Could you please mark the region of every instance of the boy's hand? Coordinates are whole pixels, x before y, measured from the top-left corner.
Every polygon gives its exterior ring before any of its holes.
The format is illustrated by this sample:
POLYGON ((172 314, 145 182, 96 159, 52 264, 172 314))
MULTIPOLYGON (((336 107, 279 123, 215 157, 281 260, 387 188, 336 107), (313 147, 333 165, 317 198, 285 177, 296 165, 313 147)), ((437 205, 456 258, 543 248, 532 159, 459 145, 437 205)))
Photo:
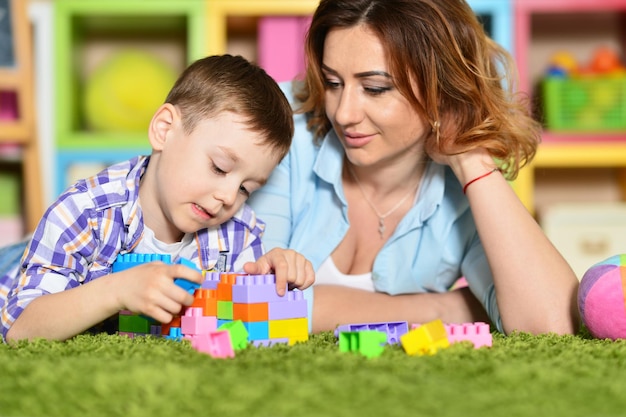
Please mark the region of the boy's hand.
POLYGON ((184 306, 190 306, 193 302, 193 295, 174 283, 175 278, 182 278, 201 285, 203 279, 202 274, 198 271, 180 264, 167 264, 160 262, 151 262, 116 273, 119 277, 116 281, 116 289, 119 302, 120 310, 129 310, 133 312, 149 316, 162 323, 167 323, 171 321, 174 315, 179 313, 184 306))
POLYGON ((315 274, 311 263, 304 256, 297 252, 289 249, 274 248, 254 262, 249 262, 244 265, 244 271, 249 274, 268 274, 273 270, 276 278, 276 287, 277 293, 282 296, 286 293, 287 282, 290 288, 297 288, 302 290, 312 285, 315 279, 315 274))

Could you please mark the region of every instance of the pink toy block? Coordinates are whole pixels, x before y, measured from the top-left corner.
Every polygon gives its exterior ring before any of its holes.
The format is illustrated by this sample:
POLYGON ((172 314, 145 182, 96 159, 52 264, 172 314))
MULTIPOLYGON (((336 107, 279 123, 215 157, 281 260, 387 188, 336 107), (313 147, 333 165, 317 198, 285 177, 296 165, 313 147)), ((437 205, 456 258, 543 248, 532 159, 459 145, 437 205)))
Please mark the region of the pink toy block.
POLYGON ((311 18, 307 16, 270 16, 259 19, 257 36, 258 42, 258 63, 277 81, 288 81, 304 73, 305 65, 304 50, 303 46, 306 32, 310 24, 311 18))
POLYGON ((297 318, 307 317, 308 312, 307 303, 302 292, 300 291, 287 291, 287 298, 285 301, 273 302, 268 303, 268 314, 269 320, 275 320, 297 318))
POLYGON ((217 317, 203 316, 203 309, 198 307, 187 308, 184 316, 181 317, 181 327, 183 335, 198 335, 212 332, 217 330, 217 317))
POLYGON ((8 91, 0 90, 0 120, 17 120, 19 117, 18 110, 17 93, 14 91, 8 91))
POLYGON ((234 357, 235 355, 230 337, 230 333, 227 331, 216 331, 206 334, 185 336, 185 338, 191 342, 192 347, 200 352, 209 354, 211 357, 220 358, 234 357))
POLYGON ((232 301, 236 303, 251 303, 274 302, 279 301, 283 302, 287 300, 287 295, 279 296, 276 291, 275 275, 241 275, 236 277, 235 283, 232 287, 232 301))
POLYGON ((450 343, 465 341, 469 341, 473 343, 475 348, 485 346, 492 347, 492 335, 488 323, 478 322, 475 323, 451 324, 446 324, 445 326, 448 337, 450 343))

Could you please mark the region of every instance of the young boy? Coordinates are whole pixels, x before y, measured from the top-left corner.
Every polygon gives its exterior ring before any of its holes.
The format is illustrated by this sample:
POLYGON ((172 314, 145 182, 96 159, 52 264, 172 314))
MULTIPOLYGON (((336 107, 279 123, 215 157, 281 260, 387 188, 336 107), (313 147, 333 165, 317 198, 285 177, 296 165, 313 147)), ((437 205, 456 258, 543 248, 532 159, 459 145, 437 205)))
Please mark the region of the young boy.
POLYGON ((0 296, 2 335, 4 341, 35 338, 66 339, 84 331, 122 310, 143 314, 165 323, 193 301, 193 296, 173 283, 175 278, 183 278, 196 283, 202 283, 201 273, 179 264, 150 263, 112 274, 112 264, 120 253, 156 253, 191 259, 201 270, 242 271, 253 274, 276 273, 278 294, 284 293, 286 285, 302 289, 312 285, 314 274, 310 262, 292 250, 274 250, 264 255, 261 240, 264 225, 245 203, 249 195, 263 185, 272 171, 288 151, 293 133, 292 109, 278 86, 263 70, 240 57, 226 55, 208 57, 195 62, 184 71, 151 121, 148 132, 152 153, 112 166, 93 177, 80 181, 63 193, 47 211, 33 235, 21 261, 21 270, 0 278, 0 296))

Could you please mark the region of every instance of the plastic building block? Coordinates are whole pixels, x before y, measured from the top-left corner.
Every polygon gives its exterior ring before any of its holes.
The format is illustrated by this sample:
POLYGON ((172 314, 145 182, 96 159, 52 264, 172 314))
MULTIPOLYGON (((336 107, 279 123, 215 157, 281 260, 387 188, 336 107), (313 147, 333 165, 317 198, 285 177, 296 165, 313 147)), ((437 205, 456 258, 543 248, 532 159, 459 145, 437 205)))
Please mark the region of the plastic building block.
POLYGON ((369 323, 353 324, 339 325, 335 331, 335 337, 338 337, 340 332, 351 332, 369 330, 374 330, 384 332, 387 334, 387 344, 399 344, 401 336, 408 332, 408 324, 405 320, 400 322, 391 322, 369 323))
POLYGON ((464 341, 471 341, 476 349, 484 346, 492 347, 492 336, 489 325, 483 322, 476 322, 474 323, 452 324, 446 324, 445 326, 448 338, 450 343, 454 343, 464 341))
POLYGON ((254 303, 283 301, 287 300, 287 295, 279 296, 276 291, 275 275, 241 275, 236 277, 236 281, 232 288, 232 301, 239 303, 254 303))
POLYGON ((220 281, 220 274, 219 272, 211 271, 203 271, 203 277, 204 279, 202 285, 201 283, 201 288, 203 289, 216 290, 217 286, 220 281))
POLYGON ((288 344, 290 339, 286 338, 277 338, 275 339, 266 339, 252 340, 251 342, 253 346, 258 347, 264 346, 265 347, 269 347, 278 344, 288 344))
POLYGON ((204 316, 203 313, 202 308, 188 308, 185 313, 185 315, 181 317, 181 327, 183 335, 195 335, 212 332, 217 330, 217 321, 216 317, 204 316))
POLYGON ((126 312, 120 312, 118 320, 118 330, 121 332, 129 332, 134 333, 149 334, 151 325, 154 323, 154 320, 141 315, 131 313, 129 314, 126 312))
POLYGON ((183 337, 182 332, 180 327, 171 327, 169 330, 169 334, 164 336, 165 338, 170 340, 181 341, 183 337))
POLYGON ((112 266, 112 272, 120 272, 133 267, 146 263, 160 261, 169 264, 171 263, 171 255, 149 254, 139 254, 131 253, 129 254, 123 254, 118 255, 115 261, 112 266))
POLYGON ((220 275, 220 280, 217 286, 217 294, 218 300, 225 301, 233 301, 232 294, 232 289, 236 279, 239 274, 230 274, 224 273, 220 275))
POLYGON ((225 330, 229 332, 233 348, 236 350, 244 349, 248 343, 248 332, 246 328, 241 320, 237 320, 222 324, 217 330, 225 330))
POLYGON ((268 321, 269 318, 268 313, 268 303, 233 303, 233 320, 241 320, 247 322, 251 322, 268 321))
POLYGON ((446 330, 441 320, 438 319, 422 325, 408 332, 400 338, 402 346, 407 354, 414 355, 435 354, 439 349, 446 348, 449 346, 446 330))
POLYGON ((203 309, 203 315, 208 316, 213 316, 217 317, 217 293, 215 289, 210 289, 198 288, 194 293, 194 300, 191 307, 199 307, 203 309))
POLYGON ((350 351, 357 352, 369 358, 378 356, 384 351, 384 346, 387 342, 387 336, 386 332, 371 330, 363 330, 365 331, 349 332, 339 332, 339 348, 341 352, 348 352, 350 351))
POLYGON ((299 341, 304 341, 308 340, 308 322, 306 318, 299 318, 295 319, 275 320, 269 320, 269 338, 282 338, 286 337, 289 338, 289 344, 292 345, 299 341))
POLYGON ((215 358, 226 358, 235 356, 229 332, 227 331, 218 331, 220 330, 206 334, 185 336, 185 339, 190 341, 193 348, 203 353, 206 353, 215 358))
POLYGON ((268 303, 268 320, 277 320, 286 319, 307 317, 308 314, 307 303, 302 292, 300 291, 288 291, 286 294, 286 300, 268 303))
MULTIPOLYGON (((259 322, 242 322, 246 328, 248 332, 248 336, 250 341, 262 340, 269 339, 269 321, 261 321, 259 322)), ((276 338, 281 340, 284 338, 276 338)))
POLYGON ((217 318, 224 320, 233 320, 233 301, 223 301, 218 298, 217 305, 217 318))

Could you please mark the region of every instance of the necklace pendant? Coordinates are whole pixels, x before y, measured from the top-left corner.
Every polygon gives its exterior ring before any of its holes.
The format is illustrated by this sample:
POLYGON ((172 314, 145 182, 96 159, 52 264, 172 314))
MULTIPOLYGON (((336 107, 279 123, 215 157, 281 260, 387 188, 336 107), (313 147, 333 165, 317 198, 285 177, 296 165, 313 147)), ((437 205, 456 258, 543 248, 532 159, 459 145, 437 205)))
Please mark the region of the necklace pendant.
POLYGON ((384 222, 384 218, 379 218, 379 226, 378 230, 380 234, 381 239, 385 238, 384 237, 385 227, 384 222))

